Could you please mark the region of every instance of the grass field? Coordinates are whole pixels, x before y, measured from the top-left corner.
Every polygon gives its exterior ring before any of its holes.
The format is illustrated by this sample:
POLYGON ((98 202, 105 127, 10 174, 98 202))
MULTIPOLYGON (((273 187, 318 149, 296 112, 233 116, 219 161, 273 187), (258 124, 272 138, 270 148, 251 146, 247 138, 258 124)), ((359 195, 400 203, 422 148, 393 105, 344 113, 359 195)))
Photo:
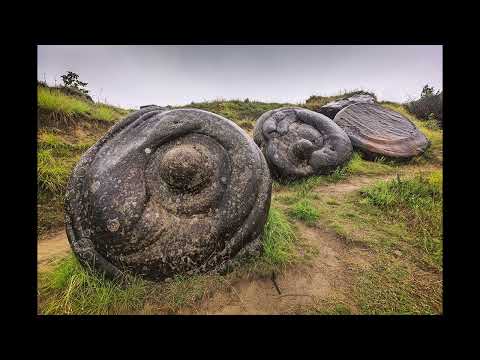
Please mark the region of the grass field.
MULTIPOLYGON (((387 103, 383 105, 403 114, 413 121, 430 140, 432 144, 424 155, 405 163, 396 163, 383 159, 368 162, 356 152, 349 162, 329 176, 315 176, 304 180, 287 183, 274 182, 271 206, 263 237, 264 252, 260 257, 248 261, 228 275, 202 275, 190 277, 176 276, 168 282, 158 284, 136 279, 125 285, 106 280, 83 269, 72 255, 58 259, 47 266, 40 267, 38 274, 38 296, 39 314, 157 314, 210 313, 236 306, 244 313, 336 314, 438 314, 443 312, 442 288, 443 254, 443 178, 442 174, 443 132, 432 124, 415 119, 399 104, 387 103), (291 293, 276 295, 270 279, 272 273, 277 274, 281 288, 309 291, 314 295, 291 293)), ((63 192, 72 168, 85 150, 95 142, 104 130, 95 132, 84 129, 78 134, 42 127, 38 135, 39 234, 63 225, 63 192)), ((270 104, 251 101, 218 101, 186 105, 214 112, 233 120, 247 130, 253 128, 254 120, 264 112, 287 104, 270 104)), ((315 106, 332 98, 319 97, 311 99, 308 106, 315 106)), ((65 111, 82 111, 69 104, 65 111)))

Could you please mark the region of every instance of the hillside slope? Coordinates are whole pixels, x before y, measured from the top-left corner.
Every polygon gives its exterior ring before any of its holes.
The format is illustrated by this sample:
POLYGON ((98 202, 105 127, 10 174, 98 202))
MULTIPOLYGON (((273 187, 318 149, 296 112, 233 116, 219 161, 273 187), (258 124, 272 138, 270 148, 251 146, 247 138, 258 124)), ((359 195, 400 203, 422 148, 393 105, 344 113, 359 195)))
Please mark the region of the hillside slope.
POLYGON ((63 197, 66 185, 71 171, 83 152, 91 146, 117 121, 130 112, 129 111, 104 104, 94 103, 74 96, 68 95, 60 90, 38 85, 37 90, 38 107, 37 112, 37 123, 38 127, 37 140, 37 164, 38 198, 37 208, 38 212, 38 232, 41 237, 49 231, 63 226, 63 197))

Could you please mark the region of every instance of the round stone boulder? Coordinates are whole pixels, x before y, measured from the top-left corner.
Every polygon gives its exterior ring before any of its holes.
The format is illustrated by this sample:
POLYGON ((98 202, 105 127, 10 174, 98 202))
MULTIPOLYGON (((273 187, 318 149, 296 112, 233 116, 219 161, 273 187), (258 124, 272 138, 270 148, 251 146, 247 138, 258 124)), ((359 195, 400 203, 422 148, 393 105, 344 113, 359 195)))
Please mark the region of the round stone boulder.
POLYGON ((257 120, 254 131, 254 140, 261 149, 269 165, 272 176, 278 179, 293 180, 313 175, 328 174, 336 168, 349 160, 352 154, 352 145, 346 133, 330 119, 323 115, 316 112, 301 108, 281 108, 266 112, 257 120))
POLYGON ((375 99, 372 95, 366 94, 358 94, 345 98, 336 100, 326 104, 320 108, 316 109, 316 111, 330 118, 330 119, 334 119, 335 116, 339 111, 348 106, 357 103, 371 103, 371 104, 375 103, 375 99))
POLYGON ((261 249, 261 235, 267 217, 271 195, 271 179, 267 163, 259 149, 240 127, 231 121, 210 112, 194 109, 165 110, 155 107, 148 107, 131 114, 111 128, 98 142, 85 153, 73 171, 67 189, 65 204, 67 236, 74 253, 83 265, 103 273, 111 279, 131 274, 154 280, 162 280, 178 274, 195 274, 209 272, 225 272, 245 256, 259 253, 261 249))
POLYGON ((408 159, 421 154, 427 149, 430 143, 428 139, 418 129, 412 122, 400 114, 392 110, 388 109, 376 104, 362 103, 356 103, 348 106, 337 113, 334 120, 349 136, 354 148, 359 150, 368 158, 374 158, 381 156, 397 159, 408 159))

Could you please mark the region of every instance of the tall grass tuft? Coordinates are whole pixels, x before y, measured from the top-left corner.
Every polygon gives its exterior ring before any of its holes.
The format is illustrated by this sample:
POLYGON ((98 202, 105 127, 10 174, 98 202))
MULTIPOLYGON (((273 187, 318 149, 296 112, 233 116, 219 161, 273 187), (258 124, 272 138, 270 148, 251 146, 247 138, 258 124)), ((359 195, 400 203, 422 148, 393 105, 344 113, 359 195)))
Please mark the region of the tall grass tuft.
POLYGON ((293 205, 293 206, 289 212, 289 214, 292 218, 300 220, 305 222, 308 224, 312 224, 316 222, 319 218, 319 212, 313 205, 309 199, 303 198, 293 205))
POLYGON ((264 252, 263 256, 266 262, 272 265, 285 265, 293 261, 294 255, 294 248, 296 237, 294 229, 282 211, 272 206, 269 211, 268 219, 263 231, 263 248, 264 252))

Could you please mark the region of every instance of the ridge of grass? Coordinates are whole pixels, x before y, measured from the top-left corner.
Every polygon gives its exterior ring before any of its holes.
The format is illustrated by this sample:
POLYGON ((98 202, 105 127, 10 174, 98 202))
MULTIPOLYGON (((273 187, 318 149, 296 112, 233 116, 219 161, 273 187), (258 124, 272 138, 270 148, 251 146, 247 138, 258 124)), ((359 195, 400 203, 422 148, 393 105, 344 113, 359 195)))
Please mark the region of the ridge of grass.
POLYGON ((38 108, 47 110, 53 113, 57 113, 68 117, 81 116, 92 119, 109 122, 113 122, 126 115, 128 111, 110 105, 99 103, 92 103, 86 100, 81 99, 77 97, 67 95, 59 90, 42 86, 37 86, 37 100, 38 108))
POLYGON ((267 103, 256 101, 234 100, 223 100, 219 99, 213 101, 192 103, 188 105, 182 106, 179 108, 195 108, 209 111, 222 116, 234 122, 243 128, 253 129, 256 121, 263 113, 275 109, 288 106, 297 106, 297 105, 285 103, 267 103))

